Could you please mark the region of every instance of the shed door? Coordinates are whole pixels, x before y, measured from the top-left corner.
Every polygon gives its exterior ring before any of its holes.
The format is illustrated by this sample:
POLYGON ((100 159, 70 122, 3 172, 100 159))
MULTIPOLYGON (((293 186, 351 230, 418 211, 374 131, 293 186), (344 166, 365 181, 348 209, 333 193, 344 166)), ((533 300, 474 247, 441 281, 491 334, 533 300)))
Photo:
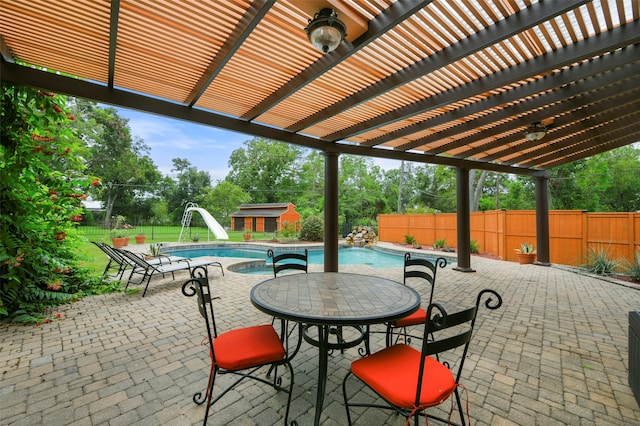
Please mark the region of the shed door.
POLYGON ((236 231, 240 231, 244 230, 244 218, 242 217, 236 217, 234 218, 234 222, 233 229, 236 231))
POLYGON ((277 222, 276 218, 271 218, 267 217, 269 218, 265 218, 265 232, 276 232, 277 228, 277 222))

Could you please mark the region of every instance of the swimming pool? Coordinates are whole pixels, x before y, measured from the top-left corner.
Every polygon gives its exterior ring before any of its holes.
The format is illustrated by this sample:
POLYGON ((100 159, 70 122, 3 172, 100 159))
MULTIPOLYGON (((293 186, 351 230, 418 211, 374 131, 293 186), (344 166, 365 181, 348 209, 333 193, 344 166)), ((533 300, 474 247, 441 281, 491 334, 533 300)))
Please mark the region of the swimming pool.
MULTIPOLYGON (((205 256, 261 259, 270 264, 266 254, 268 248, 272 248, 276 254, 283 252, 303 251, 305 247, 284 247, 280 248, 276 246, 255 247, 231 246, 202 246, 193 248, 182 246, 168 247, 162 251, 174 255, 192 258, 205 256)), ((338 253, 338 260, 340 265, 357 265, 361 264, 368 265, 374 268, 393 268, 402 267, 404 262, 404 252, 385 251, 374 248, 354 247, 348 247, 340 246, 338 253)), ((309 247, 309 264, 324 264, 324 249, 319 246, 309 247)), ((417 257, 430 258, 428 255, 412 254, 417 257)))

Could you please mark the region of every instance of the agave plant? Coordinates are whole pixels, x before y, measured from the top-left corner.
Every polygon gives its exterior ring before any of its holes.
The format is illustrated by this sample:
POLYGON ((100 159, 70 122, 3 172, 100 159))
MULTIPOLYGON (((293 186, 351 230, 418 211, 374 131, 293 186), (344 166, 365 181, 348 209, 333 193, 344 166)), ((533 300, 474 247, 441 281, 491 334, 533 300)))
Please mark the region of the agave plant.
POLYGON ((637 249, 634 254, 634 260, 626 264, 624 269, 626 274, 632 279, 637 282, 640 282, 640 249, 637 249))
POLYGON ((586 251, 585 261, 582 267, 589 271, 599 275, 608 275, 614 273, 621 265, 620 261, 612 258, 611 248, 609 246, 605 247, 601 245, 594 247, 588 247, 586 251))
POLYGON ((144 253, 147 255, 152 257, 156 257, 160 255, 162 244, 159 243, 149 244, 149 249, 148 253, 144 253))
POLYGON ((513 249, 518 253, 523 254, 535 254, 536 252, 534 245, 531 243, 522 243, 520 247, 520 248, 513 249))

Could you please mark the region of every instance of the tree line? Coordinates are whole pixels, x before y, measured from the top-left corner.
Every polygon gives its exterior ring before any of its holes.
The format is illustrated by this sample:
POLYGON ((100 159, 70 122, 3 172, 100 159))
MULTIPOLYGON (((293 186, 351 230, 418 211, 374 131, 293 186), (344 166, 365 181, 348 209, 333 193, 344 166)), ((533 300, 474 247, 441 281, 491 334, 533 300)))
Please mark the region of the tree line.
MULTIPOLYGON (((49 318, 45 307, 93 292, 109 291, 111 286, 82 264, 82 240, 77 224, 91 222, 91 214, 82 208, 82 201, 92 198, 104 202, 105 213, 101 223, 108 228, 112 217, 123 216, 131 223, 179 224, 186 203, 194 202, 205 208, 224 225, 231 225, 231 215, 240 204, 293 202, 304 219, 324 214, 324 158, 322 153, 277 141, 253 137, 232 153, 228 161, 230 171, 224 179, 213 182, 209 174, 191 165, 188 159, 173 158, 174 177, 163 175, 153 161, 143 140, 132 135, 128 122, 113 109, 82 99, 74 99, 32 88, 1 84, 0 155, 0 309, 0 318, 10 315, 21 321, 42 321, 49 318)), ((368 158, 342 154, 339 161, 339 221, 353 225, 375 225, 377 214, 399 212, 456 212, 456 172, 449 167, 414 163, 399 163, 399 168, 384 170, 368 158)), ((640 211, 640 160, 638 147, 630 145, 550 170, 550 204, 552 209, 584 209, 592 211, 640 211)), ((534 183, 531 178, 476 171, 470 173, 470 204, 474 210, 509 209, 531 209, 535 208, 534 183)))
MULTIPOLYGON (((324 157, 320 152, 273 140, 254 138, 245 141, 243 147, 233 151, 228 161, 230 171, 224 179, 213 182, 209 174, 196 168, 185 158, 173 158, 173 178, 162 174, 149 156, 149 147, 139 138, 133 136, 126 120, 115 109, 102 107, 84 99, 76 99, 72 107, 76 117, 75 125, 85 143, 87 170, 102 179, 103 184, 93 197, 104 202, 107 220, 116 215, 123 215, 130 221, 153 221, 157 223, 179 224, 186 202, 194 202, 208 210, 224 225, 229 226, 232 214, 240 204, 293 202, 303 217, 321 216, 324 208, 324 157)), ((353 224, 374 224, 378 213, 456 212, 456 170, 448 166, 400 162, 398 168, 383 170, 370 158, 341 154, 339 176, 339 218, 341 222, 353 224)), ((593 211, 640 211, 640 150, 633 144, 550 170, 549 193, 551 209, 579 209, 593 211)), ((473 211, 500 209, 535 209, 534 178, 473 170, 470 174, 470 204, 473 211)))

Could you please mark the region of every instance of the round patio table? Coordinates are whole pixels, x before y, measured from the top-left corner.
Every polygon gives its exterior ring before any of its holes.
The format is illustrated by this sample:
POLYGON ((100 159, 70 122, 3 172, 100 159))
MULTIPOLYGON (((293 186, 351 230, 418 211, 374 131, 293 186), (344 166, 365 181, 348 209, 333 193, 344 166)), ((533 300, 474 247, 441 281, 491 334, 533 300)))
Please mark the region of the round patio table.
POLYGON ((363 326, 396 320, 414 313, 420 306, 420 295, 412 288, 395 281, 378 277, 352 273, 323 272, 319 273, 297 273, 284 275, 264 281, 254 286, 250 295, 252 303, 260 310, 270 315, 304 324, 303 329, 305 340, 319 348, 318 383, 314 425, 319 425, 325 393, 327 374, 328 354, 331 349, 342 349, 356 345, 366 339, 363 326), (361 338, 347 342, 329 343, 331 327, 353 326, 362 332, 361 338), (311 326, 317 327, 317 336, 312 336, 307 332, 311 326))

